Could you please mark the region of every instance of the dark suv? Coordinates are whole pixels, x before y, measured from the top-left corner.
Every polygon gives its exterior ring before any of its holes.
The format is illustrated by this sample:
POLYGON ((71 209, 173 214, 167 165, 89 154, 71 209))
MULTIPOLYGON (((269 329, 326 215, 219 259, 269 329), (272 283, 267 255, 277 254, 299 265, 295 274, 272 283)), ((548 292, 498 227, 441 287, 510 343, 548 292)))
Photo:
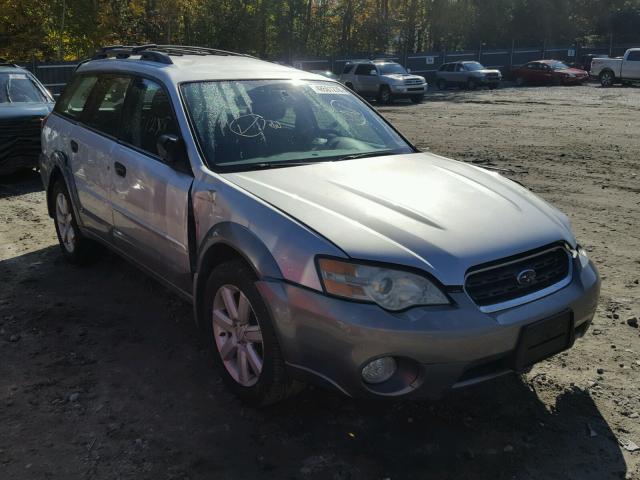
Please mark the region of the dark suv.
POLYGON ((29 72, 13 64, 0 60, 0 175, 8 174, 22 169, 31 168, 37 165, 38 157, 40 150, 40 132, 42 119, 50 113, 54 104, 54 99, 40 82, 29 72))

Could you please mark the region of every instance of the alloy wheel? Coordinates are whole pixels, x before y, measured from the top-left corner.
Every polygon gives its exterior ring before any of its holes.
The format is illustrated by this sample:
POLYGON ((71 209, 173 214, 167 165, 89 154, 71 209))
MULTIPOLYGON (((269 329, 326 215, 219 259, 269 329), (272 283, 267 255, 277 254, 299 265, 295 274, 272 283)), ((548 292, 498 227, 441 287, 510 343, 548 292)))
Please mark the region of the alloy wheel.
POLYGON ((607 87, 611 86, 613 83, 613 78, 611 74, 612 73, 606 72, 602 74, 601 79, 601 85, 607 87))
POLYGON ((63 193, 59 192, 56 198, 56 220, 61 241, 64 247, 69 253, 73 253, 75 249, 76 233, 73 225, 71 209, 66 197, 63 193))
POLYGON ((261 329, 253 308, 247 297, 236 287, 232 285, 224 285, 215 293, 212 320, 214 338, 216 346, 226 370, 237 383, 245 387, 250 387, 258 382, 263 366, 263 341, 261 329))

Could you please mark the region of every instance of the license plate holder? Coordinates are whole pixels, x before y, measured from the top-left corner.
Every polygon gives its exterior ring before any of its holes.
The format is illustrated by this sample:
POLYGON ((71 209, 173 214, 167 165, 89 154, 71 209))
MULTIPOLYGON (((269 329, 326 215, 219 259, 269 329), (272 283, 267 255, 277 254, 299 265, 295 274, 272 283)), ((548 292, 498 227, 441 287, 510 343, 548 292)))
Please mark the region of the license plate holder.
POLYGON ((567 349, 573 345, 575 338, 573 313, 570 311, 565 311, 555 315, 526 326, 522 328, 515 357, 515 367, 516 371, 521 371, 540 361, 550 357, 567 349))

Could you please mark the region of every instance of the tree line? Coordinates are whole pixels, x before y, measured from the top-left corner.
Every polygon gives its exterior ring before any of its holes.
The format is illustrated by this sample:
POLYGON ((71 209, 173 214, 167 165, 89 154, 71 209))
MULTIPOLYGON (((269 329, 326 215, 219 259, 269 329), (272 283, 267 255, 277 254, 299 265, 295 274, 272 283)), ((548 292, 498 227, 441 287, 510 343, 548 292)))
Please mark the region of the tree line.
POLYGON ((584 44, 635 41, 640 39, 640 0, 45 0, 0 0, 0 56, 17 61, 84 58, 103 45, 152 43, 197 45, 244 52, 267 58, 289 60, 296 57, 353 54, 359 52, 406 52, 469 49, 515 46, 535 46, 542 42, 562 44, 577 42, 584 44))

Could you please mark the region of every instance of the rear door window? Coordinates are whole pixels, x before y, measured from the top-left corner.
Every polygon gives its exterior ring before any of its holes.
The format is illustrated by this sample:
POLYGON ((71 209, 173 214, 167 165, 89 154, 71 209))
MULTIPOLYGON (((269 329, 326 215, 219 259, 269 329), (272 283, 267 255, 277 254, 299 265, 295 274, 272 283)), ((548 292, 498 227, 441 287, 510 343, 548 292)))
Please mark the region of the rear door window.
POLYGON ((374 66, 370 64, 361 64, 356 68, 355 75, 366 75, 368 76, 372 70, 376 70, 374 66))
POLYGON ((93 88, 97 82, 97 76, 86 76, 76 76, 71 83, 66 89, 56 104, 54 111, 60 114, 76 120, 81 117, 93 88))
POLYGON ((633 51, 629 53, 627 59, 629 61, 640 61, 640 51, 633 51))
POLYGON ((157 142, 161 136, 166 134, 179 136, 179 128, 175 118, 171 100, 165 89, 159 83, 143 78, 135 78, 128 94, 123 121, 122 140, 137 148, 158 157, 157 142))
POLYGON ((89 126, 101 132, 111 136, 116 136, 121 122, 121 116, 124 105, 126 94, 131 80, 129 76, 109 75, 105 75, 100 77, 95 88, 94 88, 88 113, 85 117, 85 123, 89 126))

